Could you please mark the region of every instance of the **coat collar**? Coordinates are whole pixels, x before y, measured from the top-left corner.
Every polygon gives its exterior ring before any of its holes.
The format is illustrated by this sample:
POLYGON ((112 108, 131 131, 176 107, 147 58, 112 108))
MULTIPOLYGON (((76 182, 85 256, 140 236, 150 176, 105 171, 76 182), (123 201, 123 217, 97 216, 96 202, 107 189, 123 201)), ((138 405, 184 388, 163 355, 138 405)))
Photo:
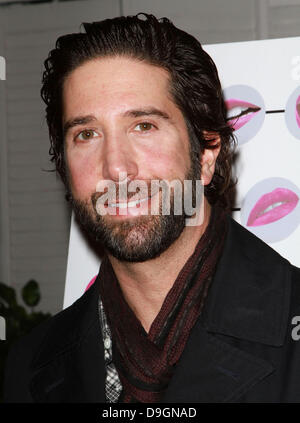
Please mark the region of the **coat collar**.
MULTIPOLYGON (((226 336, 274 346, 282 346, 288 317, 290 292, 291 288, 288 262, 230 218, 229 227, 222 255, 202 314, 193 329, 181 358, 162 402, 214 402, 231 401, 274 370, 271 364, 233 346, 226 342, 226 336), (219 334, 226 335, 220 339, 219 334)), ((105 383, 104 352, 98 313, 98 278, 90 289, 72 306, 55 316, 43 343, 32 364, 33 376, 30 387, 34 400, 40 402, 105 402, 105 383)))
POLYGON ((210 331, 272 346, 283 346, 288 319, 291 290, 291 267, 289 262, 267 245, 232 219, 229 217, 228 233, 226 239, 222 256, 218 265, 205 310, 207 329, 210 331))

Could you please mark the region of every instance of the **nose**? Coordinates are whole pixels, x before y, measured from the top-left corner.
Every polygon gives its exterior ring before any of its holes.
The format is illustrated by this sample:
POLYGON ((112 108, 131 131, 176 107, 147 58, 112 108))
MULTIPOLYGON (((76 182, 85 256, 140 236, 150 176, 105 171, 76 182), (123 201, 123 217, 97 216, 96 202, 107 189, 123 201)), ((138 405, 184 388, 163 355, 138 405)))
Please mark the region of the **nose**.
POLYGON ((121 173, 121 180, 123 180, 126 173, 128 179, 134 180, 138 172, 138 164, 136 155, 125 133, 115 131, 106 134, 102 152, 103 154, 103 166, 102 173, 104 179, 111 180, 115 182, 119 181, 119 177, 121 173))

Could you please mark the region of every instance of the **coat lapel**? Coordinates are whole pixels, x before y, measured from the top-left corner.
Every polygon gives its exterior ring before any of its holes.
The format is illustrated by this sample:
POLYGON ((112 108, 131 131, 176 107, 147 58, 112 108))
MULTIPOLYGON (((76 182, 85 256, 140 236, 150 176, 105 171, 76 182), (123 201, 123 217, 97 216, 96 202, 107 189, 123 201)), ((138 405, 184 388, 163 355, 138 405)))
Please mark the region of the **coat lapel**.
POLYGON ((105 402, 105 374, 103 345, 97 305, 99 289, 97 280, 85 295, 78 300, 76 304, 64 311, 64 319, 60 320, 60 314, 56 316, 50 331, 45 337, 45 342, 33 361, 32 368, 34 374, 30 386, 31 394, 36 402, 105 402))
POLYGON ((223 253, 217 268, 204 313, 208 331, 262 344, 272 346, 283 346, 285 338, 289 315, 291 292, 291 267, 289 262, 255 236, 231 219, 223 253))
POLYGON ((199 320, 193 329, 191 335, 166 392, 161 402, 173 403, 178 402, 187 403, 191 402, 200 403, 208 403, 231 402, 236 400, 245 392, 266 376, 272 373, 273 369, 272 365, 237 348, 236 348, 213 335, 208 333, 202 322, 199 320))

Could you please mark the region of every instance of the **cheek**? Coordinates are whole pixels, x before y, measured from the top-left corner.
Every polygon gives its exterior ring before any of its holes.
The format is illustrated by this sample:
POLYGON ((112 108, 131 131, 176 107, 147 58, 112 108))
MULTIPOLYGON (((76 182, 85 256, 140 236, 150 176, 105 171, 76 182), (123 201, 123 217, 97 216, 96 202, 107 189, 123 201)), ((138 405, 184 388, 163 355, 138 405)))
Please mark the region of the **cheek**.
POLYGON ((146 153, 145 158, 145 168, 147 168, 151 171, 152 175, 157 175, 161 179, 177 179, 175 178, 183 179, 187 172, 190 166, 190 160, 189 151, 185 149, 176 143, 167 145, 167 149, 162 145, 157 149, 153 148, 146 153))
POLYGON ((81 199, 85 199, 89 198, 91 193, 95 192, 97 183, 98 182, 97 175, 97 167, 95 161, 90 158, 82 157, 78 155, 73 155, 75 156, 68 157, 66 161, 68 169, 69 178, 71 186, 72 191, 74 196, 81 199))

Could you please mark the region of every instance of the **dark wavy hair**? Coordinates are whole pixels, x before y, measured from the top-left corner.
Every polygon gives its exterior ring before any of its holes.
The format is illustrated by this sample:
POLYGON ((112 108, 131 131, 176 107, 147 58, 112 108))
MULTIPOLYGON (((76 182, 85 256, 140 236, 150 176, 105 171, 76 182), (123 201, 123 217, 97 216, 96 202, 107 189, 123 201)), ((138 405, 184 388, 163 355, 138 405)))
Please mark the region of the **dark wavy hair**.
POLYGON ((198 154, 207 148, 216 148, 215 136, 204 136, 204 131, 220 136, 221 148, 216 164, 215 172, 211 183, 205 187, 205 195, 211 204, 218 203, 227 208, 229 207, 229 195, 234 185, 232 178, 232 160, 235 141, 231 127, 226 123, 226 112, 221 85, 216 67, 212 59, 202 48, 200 43, 191 35, 179 29, 167 18, 158 19, 152 15, 140 13, 135 16, 123 16, 92 23, 82 23, 85 33, 75 33, 62 36, 57 39, 55 49, 51 50, 44 63, 45 69, 43 74, 41 95, 46 105, 46 118, 49 130, 51 146, 49 151, 52 161, 66 186, 68 186, 66 167, 64 156, 64 140, 62 128, 62 90, 64 81, 72 71, 85 62, 94 58, 109 56, 127 56, 166 69, 170 76, 170 92, 174 102, 182 112, 188 129, 192 154, 198 154))

